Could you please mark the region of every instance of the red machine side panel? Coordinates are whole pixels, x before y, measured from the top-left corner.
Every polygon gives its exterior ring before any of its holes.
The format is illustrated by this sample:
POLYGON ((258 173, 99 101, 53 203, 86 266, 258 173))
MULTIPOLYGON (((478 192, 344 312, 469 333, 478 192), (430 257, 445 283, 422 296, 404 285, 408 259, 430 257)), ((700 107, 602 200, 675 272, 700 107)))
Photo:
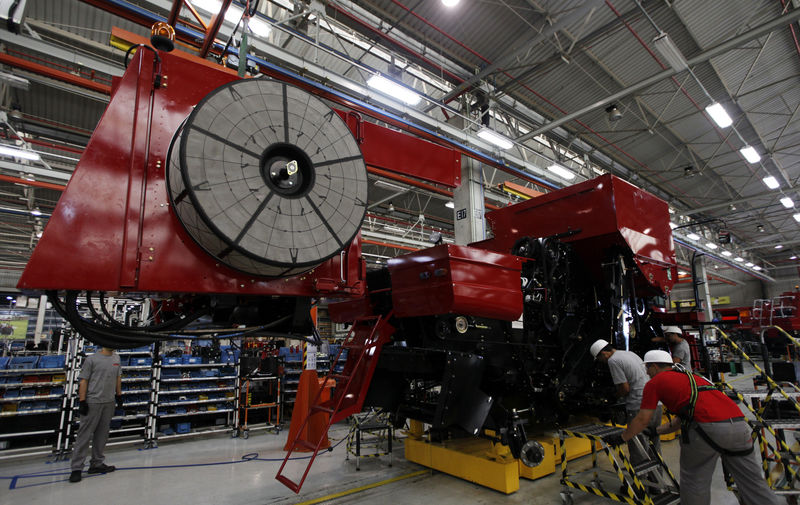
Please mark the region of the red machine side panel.
POLYGON ((600 275, 601 261, 597 261, 597 255, 613 247, 623 247, 632 251, 634 259, 644 275, 643 284, 660 292, 669 292, 677 276, 675 258, 667 204, 654 196, 612 175, 606 175, 514 205, 490 212, 486 215, 494 234, 494 238, 471 244, 475 247, 508 253, 518 239, 525 236, 544 237, 560 235, 562 240, 571 244, 595 274, 600 275))
POLYGON ((450 313, 517 321, 522 312, 522 293, 520 287, 520 277, 522 258, 464 246, 441 245, 391 259, 388 264, 392 282, 392 298, 394 314, 399 317, 409 317, 450 313))
POLYGON ((452 188, 460 185, 461 163, 461 154, 454 150, 405 133, 392 130, 376 124, 361 120, 358 114, 335 110, 345 120, 359 143, 366 164, 423 180, 441 184, 452 188))
POLYGON ((170 208, 165 176, 165 166, 170 142, 181 123, 201 99, 212 90, 237 77, 227 72, 206 67, 171 54, 161 53, 161 71, 165 85, 152 92, 152 109, 149 105, 152 82, 153 54, 149 51, 139 51, 132 61, 94 133, 31 258, 18 285, 22 289, 128 290, 158 292, 191 292, 314 296, 321 293, 357 296, 363 293, 365 268, 360 258, 360 235, 337 256, 304 275, 288 279, 270 280, 242 273, 218 264, 190 238, 170 208), (148 131, 148 110, 153 110, 148 131))

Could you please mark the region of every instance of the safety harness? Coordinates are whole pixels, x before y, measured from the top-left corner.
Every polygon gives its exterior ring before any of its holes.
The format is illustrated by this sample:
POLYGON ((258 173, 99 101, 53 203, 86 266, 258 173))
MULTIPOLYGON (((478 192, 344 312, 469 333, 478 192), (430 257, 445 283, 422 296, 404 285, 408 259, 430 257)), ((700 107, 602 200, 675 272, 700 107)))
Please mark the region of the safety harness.
MULTIPOLYGON (((692 372, 688 370, 680 364, 673 365, 673 370, 680 373, 685 373, 689 379, 690 389, 690 397, 689 401, 685 406, 681 408, 677 414, 681 421, 681 437, 685 444, 690 444, 690 431, 694 418, 695 409, 699 393, 706 391, 714 391, 718 390, 715 386, 709 385, 698 386, 692 372)), ((746 456, 753 452, 754 446, 744 450, 733 451, 720 446, 702 429, 697 422, 694 426, 697 432, 706 443, 713 449, 721 454, 728 456, 746 456)))

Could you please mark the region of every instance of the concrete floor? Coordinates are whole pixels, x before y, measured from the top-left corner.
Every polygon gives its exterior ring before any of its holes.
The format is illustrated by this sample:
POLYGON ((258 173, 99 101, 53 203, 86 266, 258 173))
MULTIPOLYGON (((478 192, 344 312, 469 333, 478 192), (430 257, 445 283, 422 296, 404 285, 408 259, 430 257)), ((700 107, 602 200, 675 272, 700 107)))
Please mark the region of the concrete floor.
MULTIPOLYGON (((361 459, 361 471, 356 471, 353 459, 345 460, 346 451, 343 442, 333 450, 319 455, 300 494, 296 495, 279 483, 274 478, 284 454, 282 450, 287 431, 276 434, 255 430, 248 440, 223 435, 162 443, 158 449, 140 450, 134 446, 110 447, 107 451, 107 463, 118 467, 111 475, 84 476, 82 483, 68 483, 69 465, 68 461, 46 462, 42 457, 0 462, 0 504, 89 504, 138 505, 147 504, 238 505, 295 504, 305 502, 363 504, 371 503, 402 504, 434 503, 440 505, 489 504, 497 503, 547 505, 561 504, 559 473, 534 481, 520 480, 520 491, 510 495, 505 495, 438 472, 426 471, 420 475, 388 483, 336 499, 333 494, 421 471, 422 467, 404 460, 401 440, 395 447, 393 465, 388 467, 388 457, 361 459), (243 461, 242 456, 257 452, 259 460, 243 461)), ((734 505, 738 503, 734 495, 725 490, 719 464, 712 485, 712 505, 734 505)), ((663 443, 663 453, 674 474, 678 473, 678 441, 663 443)), ((602 498, 574 491, 574 505, 613 503, 602 498)), ((346 425, 332 427, 330 435, 334 445, 346 435, 346 425)), ((575 466, 589 466, 588 458, 583 458, 575 466)))

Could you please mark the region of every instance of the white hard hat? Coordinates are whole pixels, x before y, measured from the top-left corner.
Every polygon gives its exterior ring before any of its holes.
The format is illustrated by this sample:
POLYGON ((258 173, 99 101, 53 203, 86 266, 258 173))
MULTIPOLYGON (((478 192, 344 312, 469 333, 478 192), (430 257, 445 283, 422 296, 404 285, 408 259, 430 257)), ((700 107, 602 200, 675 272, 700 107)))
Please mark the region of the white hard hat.
POLYGON ((679 327, 675 326, 666 326, 662 328, 662 330, 665 334, 670 333, 675 333, 679 335, 682 335, 682 331, 679 327))
POLYGON ((597 356, 602 349, 609 345, 608 341, 601 339, 599 339, 593 343, 590 348, 590 352, 596 360, 597 356))
POLYGON ((672 356, 668 352, 661 350, 651 350, 644 354, 644 360, 643 360, 645 364, 651 363, 672 364, 673 362, 672 356))

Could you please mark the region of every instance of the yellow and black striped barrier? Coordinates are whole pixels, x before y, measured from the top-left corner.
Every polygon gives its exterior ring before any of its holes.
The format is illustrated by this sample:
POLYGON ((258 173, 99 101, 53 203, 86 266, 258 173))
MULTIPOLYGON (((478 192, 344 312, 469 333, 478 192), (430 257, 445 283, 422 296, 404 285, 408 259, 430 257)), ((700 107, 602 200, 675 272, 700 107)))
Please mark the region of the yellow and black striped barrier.
POLYGON ((800 413, 800 405, 797 401, 790 397, 788 393, 783 389, 760 367, 723 331, 716 326, 710 326, 710 328, 717 330, 730 345, 760 373, 764 376, 769 386, 777 391, 788 401, 793 405, 796 410, 800 413))

